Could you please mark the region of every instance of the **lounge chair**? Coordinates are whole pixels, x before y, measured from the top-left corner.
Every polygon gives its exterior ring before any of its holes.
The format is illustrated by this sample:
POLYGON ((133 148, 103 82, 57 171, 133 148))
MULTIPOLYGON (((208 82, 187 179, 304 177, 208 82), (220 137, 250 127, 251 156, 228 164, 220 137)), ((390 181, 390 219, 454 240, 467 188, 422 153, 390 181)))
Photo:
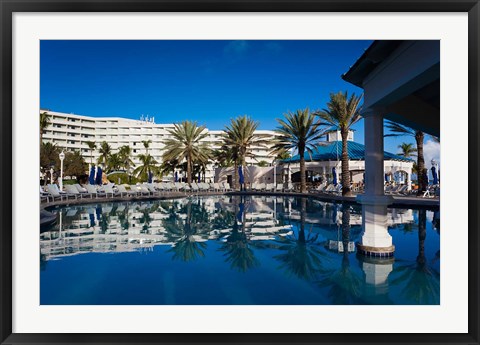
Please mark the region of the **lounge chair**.
POLYGON ((325 183, 323 183, 317 186, 317 187, 310 190, 310 192, 315 193, 321 193, 325 192, 325 190, 327 186, 327 184, 325 183))
POLYGON ((157 183, 153 183, 154 187, 160 192, 164 192, 165 191, 165 187, 163 182, 155 182, 157 183))
POLYGON ((191 191, 191 187, 186 183, 182 183, 179 188, 179 191, 182 191, 186 193, 190 191, 191 191))
POLYGON ((88 194, 88 193, 87 189, 83 187, 79 184, 78 183, 73 185, 78 191, 79 192, 84 194, 88 194))
POLYGON ((90 194, 95 195, 96 199, 97 198, 100 196, 106 196, 105 193, 99 190, 93 185, 88 184, 84 186, 90 194))
POLYGON ((84 194, 81 194, 78 190, 74 185, 65 185, 65 189, 68 196, 73 196, 75 199, 82 198, 84 194))
POLYGON ((223 182, 223 186, 226 192, 227 191, 231 191, 232 189, 229 183, 227 182, 223 182))
POLYGON ((341 184, 337 184, 337 186, 335 186, 332 192, 334 194, 342 194, 342 188, 343 188, 341 184))
POLYGON ((257 183, 257 187, 256 190, 259 191, 263 191, 267 188, 266 187, 265 183, 259 183, 258 185, 257 183))
POLYGON ((334 191, 335 187, 333 184, 330 184, 326 186, 323 191, 325 193, 329 193, 334 191))
POLYGON ((119 195, 121 196, 125 195, 130 196, 136 196, 137 194, 137 192, 132 190, 128 191, 124 185, 118 185, 117 187, 119 195))
POLYGON ((42 187, 40 185, 40 199, 41 201, 46 200, 44 201, 49 202, 50 196, 50 194, 44 191, 42 187))
POLYGON ((206 190, 204 183, 200 182, 198 183, 197 184, 199 191, 208 191, 208 187, 206 190))
POLYGON ((395 194, 399 194, 404 195, 408 194, 408 190, 407 192, 408 187, 407 185, 403 185, 399 187, 395 194))
POLYGON ((139 184, 138 186, 137 184, 137 188, 139 189, 141 195, 147 195, 149 196, 154 194, 149 190, 145 184, 139 184))
POLYGON ((440 189, 435 186, 430 186, 424 193, 422 196, 422 197, 427 198, 432 198, 438 196, 439 198, 440 194, 440 189))
POLYGON ((190 188, 191 186, 191 191, 194 192, 198 193, 199 189, 198 185, 194 182, 193 181, 191 185, 190 188))
POLYGON ((401 185, 396 185, 394 186, 390 189, 389 190, 385 190, 385 194, 391 194, 398 193, 396 192, 400 189, 401 185))
POLYGON ((108 195, 111 195, 112 197, 117 196, 121 193, 114 191, 113 187, 110 185, 105 185, 103 186, 103 190, 105 193, 106 197, 108 197, 108 195))
POLYGON ((219 184, 220 183, 213 183, 212 186, 213 186, 213 190, 217 192, 221 190, 221 188, 219 184))
POLYGON ((280 192, 282 192, 284 188, 283 184, 277 184, 275 190, 275 191, 280 192))
POLYGON ((65 198, 66 199, 68 199, 68 195, 61 193, 60 192, 57 185, 53 184, 49 184, 48 186, 47 184, 47 190, 51 197, 54 202, 56 198, 57 199, 60 199, 61 201, 65 198))
POLYGON ((156 190, 152 183, 147 183, 143 185, 153 194, 151 195, 159 195, 160 193, 160 192, 156 190))

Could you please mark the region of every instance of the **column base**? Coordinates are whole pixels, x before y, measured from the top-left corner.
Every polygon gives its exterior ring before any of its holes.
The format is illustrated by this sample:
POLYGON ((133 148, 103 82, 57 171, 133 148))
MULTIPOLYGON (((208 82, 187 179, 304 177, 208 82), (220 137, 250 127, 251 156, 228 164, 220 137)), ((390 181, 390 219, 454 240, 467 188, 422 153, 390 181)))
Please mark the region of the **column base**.
POLYGON ((381 258, 388 258, 393 256, 395 250, 395 246, 393 245, 386 247, 378 247, 366 246, 360 243, 356 243, 356 245, 358 253, 364 256, 370 257, 381 258))

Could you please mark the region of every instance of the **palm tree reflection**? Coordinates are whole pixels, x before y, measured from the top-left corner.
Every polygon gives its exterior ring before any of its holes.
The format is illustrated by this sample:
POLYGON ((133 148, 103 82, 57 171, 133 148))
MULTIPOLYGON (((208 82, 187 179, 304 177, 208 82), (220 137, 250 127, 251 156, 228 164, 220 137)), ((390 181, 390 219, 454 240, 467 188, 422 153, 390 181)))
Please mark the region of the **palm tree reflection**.
POLYGON ((204 208, 197 204, 193 204, 190 199, 186 205, 181 206, 177 211, 173 206, 168 218, 164 220, 164 226, 167 233, 167 237, 170 242, 175 242, 169 252, 173 253, 172 259, 186 262, 195 260, 201 257, 205 257, 205 250, 207 247, 206 241, 209 229, 209 218, 208 214, 204 208), (183 220, 181 215, 186 215, 183 220))
POLYGON ((418 255, 415 262, 408 262, 397 260, 398 265, 393 272, 395 278, 391 280, 391 285, 395 285, 399 284, 404 285, 401 294, 409 301, 415 304, 439 304, 440 280, 440 273, 429 264, 426 258, 425 253, 426 225, 426 210, 419 210, 418 221, 418 238, 419 240, 418 255))
POLYGON ((234 199, 235 208, 237 215, 236 219, 234 216, 232 231, 220 248, 220 251, 225 252, 226 262, 230 263, 232 269, 235 269, 241 272, 245 272, 248 270, 259 266, 259 262, 256 258, 250 242, 246 232, 246 215, 244 211, 245 204, 242 196, 240 203, 238 205, 238 198, 234 199), (237 220, 241 223, 241 230, 239 227, 237 220))
POLYGON ((341 234, 343 253, 340 267, 327 270, 323 270, 319 281, 317 282, 320 287, 328 289, 328 296, 333 304, 357 304, 361 302, 362 287, 363 283, 358 273, 353 270, 350 264, 349 254, 350 234, 351 227, 350 224, 350 206, 346 204, 342 204, 342 215, 341 234))
POLYGON ((294 233, 290 236, 281 237, 276 241, 279 245, 278 249, 286 252, 273 257, 281 263, 280 268, 284 270, 289 274, 308 281, 313 280, 318 272, 322 270, 322 257, 326 257, 326 254, 321 251, 318 245, 318 234, 312 235, 305 235, 306 204, 307 200, 302 197, 301 202, 300 228, 296 237, 294 233))

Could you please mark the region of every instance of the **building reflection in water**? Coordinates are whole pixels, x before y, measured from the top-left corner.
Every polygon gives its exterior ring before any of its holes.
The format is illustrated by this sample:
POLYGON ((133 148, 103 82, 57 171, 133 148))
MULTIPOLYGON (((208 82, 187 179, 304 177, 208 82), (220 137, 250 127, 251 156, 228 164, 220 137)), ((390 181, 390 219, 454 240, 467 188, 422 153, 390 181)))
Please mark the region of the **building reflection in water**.
MULTIPOLYGON (((108 203, 75 206, 51 210, 58 215, 56 224, 40 235, 41 268, 45 269, 48 261, 85 253, 139 252, 148 254, 156 246, 168 246, 167 252, 173 260, 189 262, 206 257, 212 249, 206 247, 209 241, 216 242, 215 248, 232 270, 245 273, 262 266, 258 251, 268 252, 276 264, 276 268, 288 276, 292 276, 324 290, 328 299, 334 304, 393 304, 388 292, 395 286, 402 286, 400 293, 404 301, 422 304, 436 304, 439 300, 439 280, 438 263, 427 259, 425 252, 425 243, 427 232, 427 210, 388 209, 387 222, 390 231, 418 232, 418 243, 416 259, 374 258, 357 255, 355 243, 362 236, 362 210, 357 204, 336 204, 303 198, 281 197, 247 197, 217 196, 206 198, 192 198, 124 203, 108 203)), ((439 212, 428 212, 432 228, 439 234, 440 222, 439 212)))
POLYGON ((243 201, 233 197, 217 197, 205 199, 199 198, 180 199, 172 201, 152 201, 132 203, 116 203, 92 205, 81 205, 51 210, 57 214, 57 223, 51 228, 40 234, 40 248, 45 260, 84 253, 95 252, 112 252, 151 251, 155 245, 171 245, 174 258, 189 261, 202 255, 202 243, 212 239, 227 242, 228 236, 241 231, 247 241, 273 240, 278 236, 284 236, 291 232, 291 225, 281 225, 275 218, 272 201, 248 200, 243 201), (235 209, 241 207, 245 210, 241 221, 235 222, 235 209))

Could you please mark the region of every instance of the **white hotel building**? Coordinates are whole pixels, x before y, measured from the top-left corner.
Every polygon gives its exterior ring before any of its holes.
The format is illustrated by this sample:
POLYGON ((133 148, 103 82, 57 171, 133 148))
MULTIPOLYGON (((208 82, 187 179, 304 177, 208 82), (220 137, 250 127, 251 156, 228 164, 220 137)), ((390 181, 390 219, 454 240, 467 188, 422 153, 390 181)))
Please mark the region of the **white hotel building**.
MULTIPOLYGON (((108 142, 115 154, 121 146, 127 145, 132 148, 132 159, 137 166, 140 162, 136 156, 147 151, 141 141, 152 140, 148 152, 161 164, 164 150, 164 141, 169 138, 169 130, 174 128, 174 124, 156 124, 153 119, 144 119, 138 120, 115 117, 93 117, 81 115, 61 113, 43 109, 39 112, 47 112, 50 116, 51 124, 45 130, 43 136, 43 142, 50 142, 67 151, 80 151, 86 162, 90 163, 92 158, 95 165, 99 155, 98 149, 102 141, 108 142), (91 153, 87 144, 88 141, 96 142, 97 148, 91 153)), ((266 147, 253 147, 255 159, 247 158, 247 165, 255 165, 262 161, 271 164, 274 157, 269 154, 274 132, 266 130, 257 130, 256 135, 263 138, 267 143, 266 147)), ((209 136, 204 140, 210 144, 212 149, 220 149, 222 130, 211 130, 207 129, 209 136)), ((206 173, 206 180, 213 180, 214 174, 214 166, 210 165, 206 173)))

